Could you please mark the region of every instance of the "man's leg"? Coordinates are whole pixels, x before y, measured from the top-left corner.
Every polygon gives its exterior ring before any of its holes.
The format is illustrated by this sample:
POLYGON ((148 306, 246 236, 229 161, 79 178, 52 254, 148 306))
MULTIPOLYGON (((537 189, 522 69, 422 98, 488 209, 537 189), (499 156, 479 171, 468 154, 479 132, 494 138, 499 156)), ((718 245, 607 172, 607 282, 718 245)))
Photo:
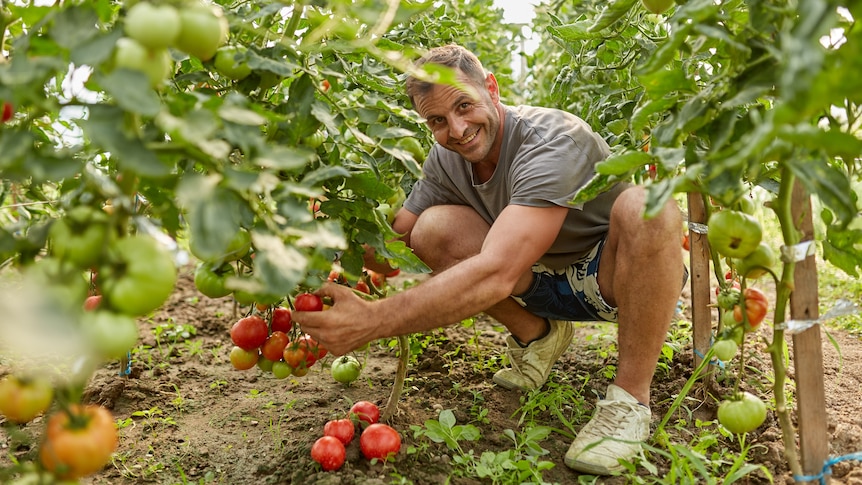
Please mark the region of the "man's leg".
POLYGON ((602 441, 600 445, 587 449, 593 443, 607 437, 630 441, 644 441, 649 435, 649 419, 650 385, 678 300, 683 281, 683 262, 680 241, 682 219, 676 204, 672 200, 656 218, 645 220, 642 215, 645 204, 645 191, 638 186, 625 191, 616 201, 612 211, 608 239, 601 258, 598 277, 599 287, 605 300, 618 308, 619 360, 616 378, 605 399, 599 402, 593 418, 581 431, 566 456, 566 464, 574 469, 595 474, 607 474, 622 468, 617 464, 619 458, 631 459, 638 450, 638 445, 609 440, 602 441))
MULTIPOLYGON (((484 311, 505 326, 512 335, 507 338, 507 354, 512 367, 499 370, 493 378, 496 383, 507 388, 526 390, 538 388, 545 382, 552 366, 571 343, 573 332, 572 323, 545 319, 529 312, 511 298, 506 298, 484 311)), ((436 274, 478 253, 481 249, 490 227, 473 209, 466 206, 436 206, 422 212, 411 233, 410 242, 415 254, 422 259, 436 274)), ((515 286, 514 294, 526 292, 532 282, 532 272, 526 272, 515 286)))

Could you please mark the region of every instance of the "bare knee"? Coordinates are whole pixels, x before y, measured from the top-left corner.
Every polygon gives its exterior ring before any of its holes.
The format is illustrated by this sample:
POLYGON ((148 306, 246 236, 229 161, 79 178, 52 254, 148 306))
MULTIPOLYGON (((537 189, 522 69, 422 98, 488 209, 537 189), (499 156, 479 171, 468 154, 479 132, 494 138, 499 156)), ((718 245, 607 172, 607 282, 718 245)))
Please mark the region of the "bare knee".
POLYGON ((441 271, 457 263, 478 253, 481 248, 490 226, 480 217, 478 213, 468 206, 442 205, 429 208, 422 212, 416 222, 411 233, 410 243, 414 253, 435 271, 441 271))

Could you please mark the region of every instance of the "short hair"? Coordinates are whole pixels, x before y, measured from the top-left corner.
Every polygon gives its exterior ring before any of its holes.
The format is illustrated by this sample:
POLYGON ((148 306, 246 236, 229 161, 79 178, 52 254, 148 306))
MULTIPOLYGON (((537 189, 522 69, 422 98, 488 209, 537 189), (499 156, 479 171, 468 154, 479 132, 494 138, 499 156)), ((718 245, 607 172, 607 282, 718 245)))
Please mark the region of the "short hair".
MULTIPOLYGON (((419 68, 428 63, 452 68, 464 74, 471 83, 482 86, 487 75, 484 68, 478 58, 471 52, 462 46, 453 44, 433 48, 414 63, 414 68, 419 68)), ((435 84, 409 74, 405 82, 405 90, 411 104, 415 106, 414 97, 429 92, 435 84)))

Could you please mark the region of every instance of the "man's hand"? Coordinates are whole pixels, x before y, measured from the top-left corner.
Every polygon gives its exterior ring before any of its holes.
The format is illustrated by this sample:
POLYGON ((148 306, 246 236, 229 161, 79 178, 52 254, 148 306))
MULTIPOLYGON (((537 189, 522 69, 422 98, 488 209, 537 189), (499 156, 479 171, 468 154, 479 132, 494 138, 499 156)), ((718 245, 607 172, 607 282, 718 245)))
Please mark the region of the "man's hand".
POLYGON ((373 315, 373 309, 374 303, 365 300, 355 294, 353 290, 345 286, 331 283, 327 283, 315 293, 318 297, 331 299, 332 304, 330 309, 318 312, 302 312, 296 311, 292 313, 292 319, 301 327, 302 331, 309 334, 331 353, 337 356, 343 355, 379 337, 377 333, 380 324, 373 315))

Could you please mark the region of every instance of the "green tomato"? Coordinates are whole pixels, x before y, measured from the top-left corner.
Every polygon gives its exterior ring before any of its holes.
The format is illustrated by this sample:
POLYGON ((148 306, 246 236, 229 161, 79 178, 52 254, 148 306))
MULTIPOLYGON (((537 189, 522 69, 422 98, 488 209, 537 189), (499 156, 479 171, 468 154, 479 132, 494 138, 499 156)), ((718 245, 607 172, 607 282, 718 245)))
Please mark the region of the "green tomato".
POLYGON ((242 46, 222 46, 216 52, 214 62, 214 66, 217 72, 230 79, 235 80, 241 80, 247 77, 251 74, 252 70, 244 60, 238 60, 237 57, 244 56, 247 49, 242 46))
POLYGON ((336 359, 333 363, 330 370, 332 377, 338 382, 345 384, 349 384, 357 379, 361 370, 361 363, 354 357, 347 354, 336 359))
POLYGON ((54 222, 49 231, 49 236, 51 240, 54 253, 58 258, 69 261, 82 269, 89 269, 96 265, 101 258, 104 249, 112 235, 110 229, 108 216, 103 211, 84 206, 79 206, 69 211, 67 216, 54 222))
POLYGON ((758 397, 747 392, 743 392, 732 399, 723 401, 719 406, 717 413, 719 423, 733 433, 738 434, 750 432, 758 428, 765 421, 767 414, 766 404, 758 397))
POLYGON ((92 312, 86 312, 82 318, 82 329, 96 356, 107 359, 119 359, 127 355, 130 350, 136 346, 139 338, 137 323, 133 317, 126 315, 101 310, 92 312))
POLYGON ((722 339, 713 343, 713 353, 720 361, 727 362, 733 359, 738 350, 738 345, 733 339, 722 339))
POLYGON ((226 288, 226 281, 227 277, 235 274, 234 268, 227 263, 219 268, 213 268, 213 266, 207 263, 200 263, 197 267, 194 274, 194 282, 196 287, 201 293, 210 298, 221 298, 231 294, 232 290, 226 288))
POLYGON ((117 40, 114 56, 115 67, 133 70, 143 73, 149 81, 152 87, 160 87, 173 71, 173 61, 169 53, 166 49, 149 50, 138 42, 130 38, 121 38, 117 40))
POLYGON ((181 24, 180 16, 177 10, 169 5, 156 5, 150 2, 141 2, 132 6, 128 11, 125 17, 125 24, 124 29, 127 36, 135 40, 146 48, 152 50, 165 49, 173 45, 180 34, 181 24))
POLYGON ((756 279, 767 273, 767 270, 771 270, 776 261, 775 254, 770 246, 762 241, 755 250, 747 256, 741 259, 734 259, 733 262, 739 274, 748 279, 756 279))
POLYGON ((303 140, 303 144, 309 148, 315 149, 322 145, 326 138, 326 133, 322 130, 317 130, 317 131, 303 140))
POLYGON ((135 316, 146 314, 160 307, 173 291, 177 278, 177 272, 171 253, 164 249, 153 238, 138 235, 119 240, 109 250, 111 258, 110 265, 99 274, 104 276, 102 284, 104 297, 110 307, 124 313, 135 316))
POLYGON ((425 150, 419 140, 414 137, 406 137, 398 140, 396 147, 406 150, 416 161, 421 162, 425 161, 426 155, 425 150))
POLYGON ((707 239, 710 245, 722 256, 733 258, 744 258, 757 249, 762 239, 762 228, 756 218, 740 211, 722 210, 712 214, 708 221, 707 239))
POLYGON ((288 364, 283 361, 277 361, 272 364, 271 371, 274 377, 278 379, 282 379, 286 378, 291 375, 293 370, 288 364))
POLYGON ((226 247, 222 245, 212 247, 213 241, 208 241, 210 246, 202 246, 201 241, 193 237, 189 241, 189 249, 192 254, 199 259, 206 262, 221 263, 235 261, 243 258, 250 252, 252 245, 251 236, 249 232, 243 228, 239 228, 237 232, 232 236, 226 247))
POLYGON ((175 45, 180 50, 194 56, 203 61, 211 60, 215 55, 219 47, 225 43, 229 30, 228 21, 224 16, 220 7, 216 6, 209 7, 203 4, 181 9, 179 13, 180 29, 175 45))

